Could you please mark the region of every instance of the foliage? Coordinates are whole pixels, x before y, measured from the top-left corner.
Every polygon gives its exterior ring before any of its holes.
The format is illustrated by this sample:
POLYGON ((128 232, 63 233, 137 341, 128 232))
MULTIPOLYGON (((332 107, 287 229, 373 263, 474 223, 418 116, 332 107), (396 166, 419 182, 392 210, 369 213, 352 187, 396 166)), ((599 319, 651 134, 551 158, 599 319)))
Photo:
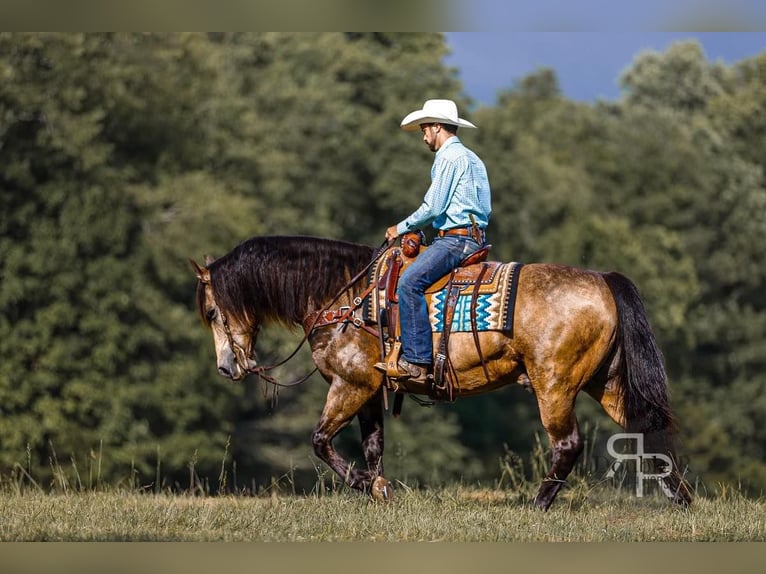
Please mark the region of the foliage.
MULTIPOLYGON (((499 96, 497 105, 471 110, 453 71, 441 63, 447 48, 440 34, 244 33, 210 34, 4 34, 0 35, 0 448, 0 468, 55 480, 55 459, 90 467, 97 461, 100 481, 184 488, 199 477, 217 478, 224 455, 229 489, 291 479, 296 489, 313 488, 318 466, 308 439, 321 410, 326 384, 317 376, 301 388, 281 391, 277 402, 254 381, 235 386, 216 376, 210 341, 193 308, 194 279, 186 259, 222 254, 251 235, 302 233, 379 244, 384 230, 417 206, 427 185, 431 156, 419 138, 396 129, 401 118, 429 97, 454 97, 481 129, 460 135, 488 164, 495 208, 489 233, 495 258, 552 261, 625 273, 638 284, 665 354, 683 447, 693 474, 712 490, 719 481, 737 483, 754 495, 766 489, 766 431, 756 423, 766 417, 766 317, 762 295, 766 269, 760 238, 766 234, 764 119, 766 54, 729 66, 708 61, 696 43, 679 43, 664 53, 641 52, 622 77, 623 96, 615 102, 575 103, 563 97, 551 69, 527 76, 499 96)), ((539 423, 534 397, 514 388, 428 410, 407 401, 402 419, 387 418, 387 473, 417 484, 496 480, 504 450, 531 453, 539 423)), ((258 340, 261 356, 282 358, 300 337, 274 329, 258 340)), ((312 368, 307 352, 279 371, 280 380, 296 379, 312 368)), ((340 449, 358 459, 357 430, 351 427, 338 439, 340 449)), ((605 426, 603 417, 588 399, 577 407, 586 422, 605 426)))

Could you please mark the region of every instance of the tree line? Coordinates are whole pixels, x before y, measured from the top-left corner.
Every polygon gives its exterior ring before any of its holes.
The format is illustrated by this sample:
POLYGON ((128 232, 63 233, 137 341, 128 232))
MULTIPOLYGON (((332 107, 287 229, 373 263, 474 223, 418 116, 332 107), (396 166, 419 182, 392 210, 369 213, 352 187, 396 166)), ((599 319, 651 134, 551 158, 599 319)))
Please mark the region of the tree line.
MULTIPOLYGON (((308 489, 326 474, 311 453, 310 433, 319 416, 327 386, 318 378, 278 394, 253 379, 237 386, 217 376, 211 340, 193 309, 195 280, 186 259, 222 254, 253 235, 307 234, 379 245, 385 229, 416 208, 428 183, 431 155, 419 139, 398 129, 400 118, 430 97, 452 97, 480 129, 459 135, 485 160, 491 179, 494 208, 489 233, 494 259, 555 262, 626 273, 639 287, 664 354, 683 455, 690 472, 711 493, 723 482, 756 494, 766 488, 766 430, 757 422, 766 416, 766 307, 762 297, 766 267, 761 240, 766 234, 766 53, 731 65, 709 61, 697 42, 680 42, 663 52, 640 52, 620 79, 622 91, 617 101, 573 102, 562 95, 554 71, 543 69, 510 85, 491 106, 477 107, 464 95, 455 70, 442 63, 448 48, 441 33, 24 34, 2 33, 0 45, 0 475, 53 480, 57 467, 106 482, 185 488, 199 479, 218 489, 258 488, 280 479, 308 489)), ((416 485, 460 480, 490 483, 499 477, 504 459, 533 452, 541 428, 533 398, 513 387, 492 394, 428 409, 407 401, 401 419, 387 418, 387 474, 416 485)), ((258 339, 261 356, 285 356, 300 337, 275 329, 258 339)), ((587 397, 577 404, 578 414, 592 426, 595 444, 614 429, 587 397)), ((279 372, 287 380, 310 370, 309 353, 302 353, 279 372)), ((340 438, 341 447, 354 454, 357 432, 350 428, 340 438)))

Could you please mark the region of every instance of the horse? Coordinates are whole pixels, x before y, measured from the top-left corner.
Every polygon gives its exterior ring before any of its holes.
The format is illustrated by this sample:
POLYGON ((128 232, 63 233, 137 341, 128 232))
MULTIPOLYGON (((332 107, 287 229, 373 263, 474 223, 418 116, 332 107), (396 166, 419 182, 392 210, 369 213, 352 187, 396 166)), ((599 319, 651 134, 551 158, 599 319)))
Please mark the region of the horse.
MULTIPOLYGON (((629 432, 643 434, 644 452, 658 454, 654 461, 666 496, 683 507, 692 503, 692 491, 678 466, 672 438, 674 418, 670 408, 663 360, 636 285, 622 273, 594 271, 552 263, 526 263, 519 271, 512 333, 500 331, 478 332, 479 350, 473 333, 454 332, 448 339, 452 368, 457 379, 456 398, 482 394, 510 384, 523 384, 535 395, 542 425, 551 444, 551 465, 534 498, 533 506, 547 511, 585 447, 573 406, 581 390, 597 401, 610 418, 629 432)), ((197 277, 196 302, 203 323, 212 330, 218 373, 235 382, 265 367, 258 362, 255 346, 260 328, 275 323, 304 329, 315 366, 329 385, 322 413, 312 435, 313 452, 348 485, 377 499, 392 499, 391 483, 383 476, 384 412, 388 397, 383 373, 372 366, 381 359, 381 341, 373 328, 349 314, 368 293, 364 272, 383 248, 324 238, 303 236, 257 236, 243 242, 219 259, 208 258, 204 267, 190 259, 197 277), (360 425, 362 449, 367 468, 356 468, 335 450, 332 439, 356 417, 360 425), (328 313, 328 305, 337 305, 353 321, 317 325, 316 315, 328 313)), ((408 387, 403 392, 424 395, 428 389, 408 387)))

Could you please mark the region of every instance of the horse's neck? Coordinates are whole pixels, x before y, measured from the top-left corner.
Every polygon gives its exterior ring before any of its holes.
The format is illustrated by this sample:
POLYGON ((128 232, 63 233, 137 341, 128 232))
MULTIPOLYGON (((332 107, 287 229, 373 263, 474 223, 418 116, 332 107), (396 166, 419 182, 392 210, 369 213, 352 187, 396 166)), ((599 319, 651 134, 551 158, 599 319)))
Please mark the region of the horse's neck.
MULTIPOLYGON (((304 323, 307 319, 321 312, 328 310, 334 310, 353 307, 355 299, 361 295, 367 284, 363 277, 357 277, 357 272, 346 269, 343 274, 343 278, 332 286, 328 285, 325 290, 313 291, 304 284, 296 284, 296 289, 304 294, 304 296, 297 295, 293 303, 293 312, 298 311, 294 317, 284 317, 289 320, 299 319, 297 315, 302 315, 299 322, 304 323)), ((305 277, 297 277, 295 281, 309 281, 312 279, 305 277)))

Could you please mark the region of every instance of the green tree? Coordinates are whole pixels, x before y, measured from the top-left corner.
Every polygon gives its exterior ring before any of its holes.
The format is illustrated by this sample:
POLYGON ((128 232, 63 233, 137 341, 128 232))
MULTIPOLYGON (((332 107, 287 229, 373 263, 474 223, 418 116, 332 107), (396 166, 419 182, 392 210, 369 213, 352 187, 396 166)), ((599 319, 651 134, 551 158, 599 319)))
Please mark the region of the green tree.
POLYGON ((154 212, 139 201, 133 187, 159 179, 156 168, 184 157, 192 164, 196 161, 190 120, 184 113, 171 113, 183 72, 188 37, 62 34, 22 35, 0 35, 1 66, 7 79, 0 89, 0 108, 2 144, 0 264, 2 268, 0 340, 5 358, 0 371, 2 443, 0 462, 5 470, 20 462, 41 478, 49 474, 49 458, 54 450, 63 464, 73 457, 73 466, 95 469, 97 452, 100 477, 107 480, 154 478, 156 465, 166 463, 177 472, 195 458, 210 463, 223 453, 233 392, 215 392, 187 358, 198 353, 203 339, 194 328, 187 291, 182 302, 165 292, 148 248, 145 227, 154 212), (152 133, 150 119, 141 127, 141 118, 154 118, 164 129, 152 133), (177 75, 168 74, 171 59, 177 75), (131 69, 130 61, 144 63, 131 69))
MULTIPOLYGON (((687 314, 700 293, 698 272, 682 233, 676 228, 662 223, 670 217, 694 219, 692 215, 677 211, 673 202, 685 208, 684 197, 695 181, 693 167, 701 163, 682 115, 653 109, 642 103, 584 105, 567 101, 560 95, 554 75, 543 69, 500 96, 498 108, 483 108, 476 117, 482 127, 477 148, 487 163, 493 187, 494 212, 490 237, 502 246, 498 253, 506 260, 557 262, 600 270, 618 270, 631 277, 639 287, 664 348, 687 350, 687 314)), ((529 438, 540 429, 534 401, 514 405, 520 398, 517 392, 480 399, 523 410, 523 414, 491 428, 492 439, 469 438, 499 445, 510 436, 524 438, 510 449, 528 451, 534 444, 529 438)), ((592 400, 579 401, 578 411, 586 422, 612 429, 612 425, 592 400)), ((494 461, 490 458, 485 461, 488 469, 494 461)))
MULTIPOLYGON (((405 216, 421 199, 428 183, 429 156, 419 149, 423 143, 398 129, 404 111, 422 105, 422 94, 434 90, 453 95, 460 86, 442 66, 443 38, 437 34, 257 34, 216 37, 223 50, 232 55, 242 91, 257 117, 257 128, 251 132, 249 156, 254 158, 253 172, 257 174, 249 193, 265 208, 253 211, 255 233, 304 233, 380 245, 385 227, 405 216)), ((302 389, 281 390, 275 409, 255 383, 248 383, 249 400, 237 428, 235 451, 238 465, 256 469, 260 482, 289 473, 297 489, 311 488, 322 468, 311 451, 310 434, 318 419, 328 386, 318 375, 302 389)), ((392 476, 419 481, 458 476, 469 464, 471 453, 459 442, 444 438, 459 436, 457 420, 435 410, 422 410, 412 403, 400 420, 387 420, 387 442, 392 461, 395 453, 408 453, 387 464, 392 476), (449 440, 449 455, 444 454, 443 440, 449 440), (433 441, 420 438, 424 431, 433 441)), ((275 330, 264 334, 259 344, 266 356, 280 358, 291 351, 297 336, 275 330)), ((307 354, 302 354, 279 371, 280 381, 293 381, 312 369, 307 354)), ((358 430, 354 424, 339 437, 337 448, 360 461, 358 430)))
MULTIPOLYGON (((398 131, 399 117, 412 105, 412 85, 456 93, 460 85, 442 65, 443 39, 439 34, 258 34, 5 34, 0 37, 0 145, 2 210, 0 250, 3 281, 0 290, 2 351, 9 357, 0 370, 1 423, 0 463, 5 470, 20 462, 32 475, 48 477, 52 452, 82 468, 98 463, 100 479, 187 486, 190 470, 214 480, 223 463, 237 467, 236 479, 247 486, 288 470, 274 453, 294 443, 300 468, 312 466, 309 435, 321 407, 324 383, 314 384, 308 393, 285 393, 278 410, 272 410, 255 380, 235 387, 216 375, 209 335, 199 324, 193 309, 193 279, 186 258, 222 254, 253 234, 306 233, 377 242, 388 222, 405 213, 398 200, 408 196, 411 174, 428 171, 400 147, 417 144, 398 131), (390 129, 392 138, 378 137, 390 129)), ((258 350, 277 357, 294 342, 293 334, 265 333, 258 350)), ((432 427, 445 436, 456 435, 454 419, 433 417, 432 427)), ((287 367, 284 377, 305 372, 309 360, 306 356, 287 367)), ((453 456, 449 472, 457 472, 466 456, 453 456)))
POLYGON ((638 172, 627 172, 618 162, 617 172, 630 174, 624 194, 615 197, 614 204, 623 206, 632 221, 650 221, 681 237, 682 247, 694 263, 700 289, 685 317, 684 334, 670 343, 669 365, 679 391, 676 401, 687 447, 691 453, 692 468, 711 483, 737 475, 745 489, 762 490, 766 457, 763 449, 764 437, 755 421, 766 415, 760 400, 764 387, 763 369, 764 309, 760 296, 765 281, 763 253, 754 238, 763 235, 766 194, 761 157, 751 154, 753 147, 761 144, 740 122, 765 101, 756 97, 763 89, 763 76, 757 74, 762 57, 730 69, 706 61, 697 43, 683 43, 671 47, 666 54, 647 53, 639 57, 623 79, 627 94, 619 106, 619 117, 634 116, 644 129, 630 130, 639 144, 638 172))
MULTIPOLYGON (((385 228, 415 209, 426 189, 432 156, 419 139, 398 129, 402 115, 436 94, 454 98, 481 129, 460 135, 486 161, 493 187, 494 211, 490 235, 495 259, 556 262, 626 273, 638 284, 665 355, 690 467, 708 483, 740 480, 755 493, 766 486, 766 436, 757 423, 764 415, 764 253, 757 239, 766 232, 763 128, 765 83, 763 55, 731 66, 709 62, 694 42, 638 55, 623 77, 623 95, 617 102, 577 103, 563 98, 554 72, 540 69, 500 95, 498 105, 471 110, 453 70, 444 67, 445 43, 441 34, 262 33, 200 34, 4 34, 0 34, 0 348, 0 473, 20 465, 36 478, 51 479, 53 457, 71 472, 97 468, 101 480, 188 487, 195 474, 214 484, 224 468, 228 488, 260 487, 286 474, 297 490, 311 489, 325 470, 311 453, 310 434, 321 409, 327 386, 317 375, 301 389, 281 390, 277 404, 256 379, 235 386, 216 375, 211 339, 194 312, 194 279, 186 259, 222 254, 252 235, 301 233, 379 244, 385 228)), ((534 397, 516 388, 427 410, 407 401, 401 420, 387 419, 388 475, 414 483, 494 479, 505 447, 520 454, 531 450, 540 427, 534 397)), ((273 328, 258 339, 261 360, 285 357, 301 335, 273 328)), ((278 372, 280 381, 294 380, 313 368, 306 350, 278 372)), ((350 427, 338 440, 340 450, 359 460, 358 430, 350 427)), ((604 421, 594 402, 583 400, 577 408, 588 422, 604 421)))

